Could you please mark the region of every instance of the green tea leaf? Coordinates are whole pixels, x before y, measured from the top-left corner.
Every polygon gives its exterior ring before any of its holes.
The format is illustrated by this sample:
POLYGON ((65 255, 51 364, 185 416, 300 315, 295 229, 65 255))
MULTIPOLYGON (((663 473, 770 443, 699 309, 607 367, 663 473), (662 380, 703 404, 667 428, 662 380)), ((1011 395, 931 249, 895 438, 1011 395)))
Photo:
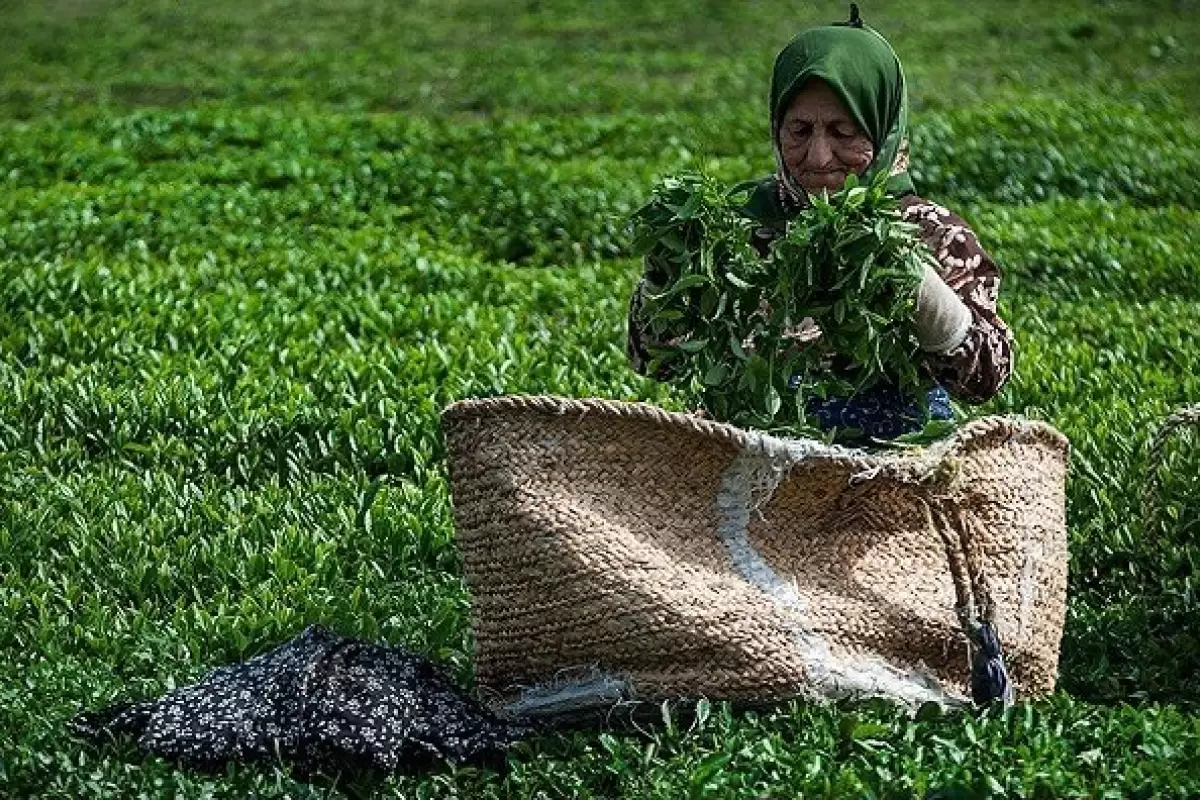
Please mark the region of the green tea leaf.
POLYGON ((773 241, 764 259, 750 247, 752 224, 732 205, 732 192, 723 192, 704 175, 685 175, 663 181, 650 203, 634 215, 641 243, 657 235, 662 241, 648 251, 677 253, 668 261, 654 256, 656 267, 669 273, 670 290, 653 297, 648 309, 655 333, 686 341, 675 350, 690 357, 679 362, 674 382, 699 402, 730 421, 803 435, 813 433, 800 392, 789 387, 794 378, 807 376, 802 396, 827 397, 865 391, 883 380, 896 384, 908 395, 922 397, 929 383, 911 363, 917 351, 911 322, 917 288, 928 256, 916 236, 916 227, 900 222, 897 201, 888 195, 883 177, 867 185, 848 180, 843 190, 814 197, 810 206, 788 222, 787 230, 773 241), (820 341, 813 342, 796 324, 807 317, 818 321, 820 341), (730 291, 713 290, 712 275, 721 275, 730 291), (831 363, 839 364, 836 375, 828 369, 831 363), (784 404, 785 393, 796 401, 784 404))

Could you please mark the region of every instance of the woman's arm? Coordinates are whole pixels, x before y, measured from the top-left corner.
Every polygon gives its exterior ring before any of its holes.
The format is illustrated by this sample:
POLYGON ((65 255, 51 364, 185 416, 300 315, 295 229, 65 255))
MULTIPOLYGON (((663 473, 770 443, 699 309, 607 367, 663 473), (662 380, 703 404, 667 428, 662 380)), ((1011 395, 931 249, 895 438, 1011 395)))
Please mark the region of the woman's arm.
POLYGON ((942 352, 927 353, 926 362, 934 376, 954 395, 970 403, 982 403, 992 398, 1010 377, 1012 366, 1012 333, 996 312, 996 302, 1001 275, 998 267, 982 247, 965 221, 945 208, 917 198, 905 198, 902 208, 905 219, 920 226, 921 236, 938 261, 940 277, 970 311, 971 322, 962 341, 942 352))
POLYGON ((651 357, 648 349, 652 344, 652 335, 643 312, 644 298, 646 290, 646 278, 642 276, 635 287, 628 306, 626 351, 631 367, 640 374, 645 375, 651 357))
POLYGON ((647 264, 643 275, 635 286, 628 307, 626 352, 631 366, 636 372, 661 382, 670 381, 674 373, 669 365, 664 364, 651 376, 647 371, 652 357, 649 349, 674 346, 688 339, 688 335, 662 340, 657 337, 651 328, 645 308, 646 295, 660 293, 665 290, 666 277, 659 271, 647 264))

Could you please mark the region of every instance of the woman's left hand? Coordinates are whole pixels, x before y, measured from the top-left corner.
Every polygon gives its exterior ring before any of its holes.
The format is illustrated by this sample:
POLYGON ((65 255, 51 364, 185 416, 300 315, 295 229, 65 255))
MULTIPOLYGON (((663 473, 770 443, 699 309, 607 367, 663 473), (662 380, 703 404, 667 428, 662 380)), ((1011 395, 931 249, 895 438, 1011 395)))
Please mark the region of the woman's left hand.
POLYGON ((973 319, 970 309, 931 266, 927 266, 924 278, 919 289, 916 314, 916 327, 918 342, 923 350, 939 354, 948 352, 961 344, 969 332, 973 319))

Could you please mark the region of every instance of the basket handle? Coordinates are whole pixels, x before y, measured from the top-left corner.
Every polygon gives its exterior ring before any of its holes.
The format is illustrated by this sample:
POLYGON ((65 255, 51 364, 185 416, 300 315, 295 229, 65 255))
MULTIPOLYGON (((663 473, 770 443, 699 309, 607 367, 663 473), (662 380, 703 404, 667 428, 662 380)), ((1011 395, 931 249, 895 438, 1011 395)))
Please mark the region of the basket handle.
POLYGON ((1143 531, 1151 530, 1156 523, 1160 508, 1160 499, 1161 483, 1159 472, 1162 465, 1165 446, 1176 431, 1185 426, 1200 424, 1200 403, 1179 408, 1165 419, 1151 441, 1147 452, 1145 469, 1146 474, 1141 501, 1143 521, 1143 531))
POLYGON ((956 615, 972 649, 970 686, 972 698, 977 705, 983 706, 1000 700, 1006 707, 1014 702, 1014 688, 1007 671, 998 634, 995 609, 984 566, 984 556, 978 540, 979 525, 973 514, 962 508, 952 515, 934 498, 922 498, 928 525, 938 532, 945 546, 956 597, 956 615))

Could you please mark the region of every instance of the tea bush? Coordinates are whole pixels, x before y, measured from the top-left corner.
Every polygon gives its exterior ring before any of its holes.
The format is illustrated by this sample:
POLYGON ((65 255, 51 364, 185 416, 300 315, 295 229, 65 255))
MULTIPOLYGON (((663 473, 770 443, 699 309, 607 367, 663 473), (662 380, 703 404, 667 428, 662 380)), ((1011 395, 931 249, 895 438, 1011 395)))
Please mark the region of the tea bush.
POLYGON ((983 410, 1046 419, 1072 439, 1070 598, 1058 696, 979 716, 910 718, 882 704, 740 713, 714 703, 689 722, 673 714, 644 733, 594 732, 540 737, 514 751, 505 775, 462 767, 373 780, 361 776, 298 784, 277 766, 235 766, 216 776, 183 771, 120 746, 93 749, 66 736, 63 722, 82 708, 156 694, 287 639, 309 623, 404 645, 447 664, 465 686, 472 678, 467 598, 455 554, 439 410, 462 397, 522 392, 638 399, 680 409, 683 397, 630 371, 623 350, 626 302, 639 271, 624 221, 661 175, 700 167, 728 183, 764 175, 771 165, 763 111, 769 59, 796 26, 844 16, 843 5, 821 4, 801 20, 791 5, 608 1, 584 6, 549 0, 499 8, 482 0, 406 7, 360 0, 332 9, 301 1, 282 19, 272 3, 219 0, 203 7, 154 4, 6 4, 0 36, 0 794, 15 797, 325 797, 345 792, 399 797, 1194 796, 1200 792, 1200 647, 1197 643, 1197 432, 1183 432, 1165 449, 1160 523, 1143 527, 1139 503, 1149 438, 1171 409, 1200 399, 1196 360, 1200 126, 1195 113, 1197 17, 1173 2, 906 3, 863 13, 893 38, 913 81, 913 173, 922 194, 965 215, 1005 272, 999 311, 1015 330, 1019 361, 1010 386, 983 410))

